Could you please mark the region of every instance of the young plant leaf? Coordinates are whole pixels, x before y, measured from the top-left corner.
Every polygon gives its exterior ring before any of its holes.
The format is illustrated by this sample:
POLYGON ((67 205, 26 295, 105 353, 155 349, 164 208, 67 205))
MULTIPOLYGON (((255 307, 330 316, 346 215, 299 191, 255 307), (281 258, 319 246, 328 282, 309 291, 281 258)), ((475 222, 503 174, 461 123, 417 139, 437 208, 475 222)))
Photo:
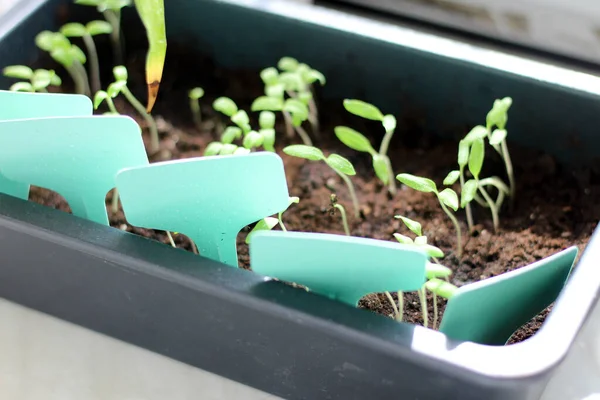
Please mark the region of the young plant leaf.
POLYGON ((87 30, 86 30, 85 26, 79 23, 67 23, 60 28, 60 33, 67 37, 82 37, 88 34, 87 30))
POLYGON ((425 236, 417 236, 414 240, 415 245, 422 246, 428 245, 427 244, 427 237, 425 236))
POLYGON ((299 64, 299 62, 295 59, 291 57, 282 57, 279 61, 277 65, 280 70, 285 71, 294 71, 298 68, 299 64))
POLYGON ((296 72, 284 72, 279 75, 278 81, 283 84, 286 90, 297 92, 301 91, 305 86, 305 84, 300 74, 296 72))
POLYGON ((21 92, 34 92, 33 86, 28 82, 18 82, 14 84, 9 88, 10 91, 21 92))
POLYGON ((277 83, 279 84, 275 84, 267 86, 266 85, 265 92, 266 96, 270 97, 274 97, 283 99, 285 91, 285 86, 282 84, 277 83))
POLYGON ((312 146, 302 145, 291 145, 284 148, 283 152, 291 156, 302 158, 315 161, 321 160, 325 160, 325 157, 321 150, 317 148, 312 146))
POLYGON ((276 218, 271 217, 267 217, 257 222, 253 228, 249 233, 246 238, 245 241, 246 244, 249 244, 252 237, 254 233, 258 231, 271 230, 278 224, 279 220, 276 218))
POLYGON ((206 156, 214 156, 219 154, 223 147, 223 144, 219 142, 211 142, 206 148, 204 154, 206 156))
POLYGON ((408 229, 416 235, 418 236, 422 236, 422 225, 418 222, 403 216, 398 215, 394 217, 402 220, 402 221, 408 229))
POLYGON ((261 79, 265 85, 272 85, 277 83, 278 79, 279 73, 276 68, 271 67, 263 69, 260 73, 260 75, 261 79))
POLYGON ((34 72, 31 78, 31 83, 34 89, 34 90, 38 90, 43 89, 49 86, 51 82, 53 72, 48 71, 44 69, 39 69, 34 72))
POLYGON ((457 287, 447 281, 436 278, 426 281, 425 285, 426 289, 430 291, 443 298, 449 299, 455 294, 458 289, 457 287))
POLYGON ((204 88, 198 87, 191 89, 188 94, 190 99, 197 100, 198 100, 203 97, 205 93, 203 89, 204 88))
POLYGON ((3 69, 3 75, 7 77, 26 80, 30 80, 33 75, 33 70, 27 66, 19 65, 14 65, 12 66, 8 66, 3 69))
POLYGON ((275 130, 271 128, 267 129, 260 129, 259 132, 263 137, 263 148, 268 151, 273 152, 275 152, 274 143, 275 145, 275 130))
POLYGON ((392 132, 396 129, 397 123, 396 119, 393 115, 389 114, 383 117, 382 121, 382 125, 383 125, 386 132, 392 132))
POLYGON ((100 20, 96 20, 88 23, 85 28, 89 35, 94 36, 104 34, 108 34, 112 33, 113 29, 111 24, 105 21, 100 20))
POLYGON ((455 191, 449 188, 446 188, 438 194, 438 198, 447 206, 449 207, 455 211, 457 211, 459 206, 459 202, 458 197, 455 191))
POLYGON ((263 143, 264 138, 261 134, 255 131, 249 131, 244 138, 243 143, 244 148, 249 149, 260 147, 263 143))
POLYGON ((60 77, 56 74, 54 70, 50 70, 48 71, 50 74, 50 85, 55 86, 60 86, 62 83, 62 81, 60 77))
POLYGON ((377 153, 372 153, 373 163, 373 167, 377 177, 381 180, 384 185, 387 185, 389 182, 390 173, 388 169, 388 165, 386 160, 386 156, 381 155, 377 153))
POLYGON ((287 99, 283 106, 283 110, 288 112, 299 118, 304 121, 308 118, 309 113, 308 108, 305 104, 300 101, 296 99, 287 99))
POLYGON ((128 72, 126 67, 121 65, 113 67, 113 75, 115 79, 115 81, 122 81, 127 82, 128 80, 128 72))
POLYGON ((226 97, 218 97, 213 103, 213 108, 231 118, 238 110, 238 108, 234 101, 226 97))
POLYGON ((107 99, 109 97, 108 96, 107 92, 100 90, 95 94, 93 102, 94 109, 96 109, 97 110, 101 103, 107 99))
POLYGON ((445 266, 435 263, 426 263, 426 279, 443 278, 449 278, 452 274, 452 270, 445 266))
POLYGON ((488 132, 487 128, 483 126, 479 125, 477 126, 476 126, 467 134, 463 140, 469 144, 471 144, 475 141, 484 139, 487 136, 488 132))
POLYGON ((279 111, 283 109, 284 102, 282 98, 276 97, 261 96, 254 100, 251 106, 251 111, 279 111))
POLYGON ((491 136, 489 140, 490 145, 495 146, 500 144, 504 141, 507 136, 507 131, 503 129, 497 129, 493 131, 491 136))
POLYGON ((414 244, 413 240, 409 237, 401 234, 399 233, 394 233, 393 235, 399 243, 403 244, 407 244, 411 245, 414 244))
POLYGON ((239 148, 239 147, 233 144, 223 144, 221 149, 220 151, 220 155, 231 155, 235 153, 239 148))
POLYGON ((276 117, 274 113, 270 111, 262 111, 259 115, 259 125, 261 129, 273 129, 275 125, 275 123, 276 117))
POLYGON ((443 182, 444 185, 448 186, 452 185, 457 181, 460 176, 460 171, 456 170, 453 170, 447 175, 443 182))
POLYGON ((249 132, 251 129, 249 122, 250 122, 248 114, 243 110, 238 110, 235 114, 231 116, 231 121, 234 123, 244 131, 242 132, 249 132))
POLYGON ((459 142, 458 153, 457 161, 462 170, 468 163, 470 148, 470 143, 464 139, 459 142))
POLYGON ((251 152, 250 149, 247 149, 243 147, 237 147, 233 153, 231 154, 236 155, 243 155, 248 154, 251 152))
POLYGON ((426 252, 426 253, 429 257, 442 258, 444 257, 444 252, 443 254, 442 250, 435 246, 428 244, 419 245, 420 249, 426 252))
POLYGON ((346 175, 352 176, 356 174, 356 172, 353 166, 350 161, 343 157, 336 154, 330 154, 324 161, 333 169, 346 175))
POLYGON ((115 98, 116 97, 121 93, 122 89, 126 86, 126 82, 122 81, 117 81, 110 84, 107 89, 107 93, 111 98, 115 98))
POLYGON ((234 140, 239 139, 242 137, 242 132, 241 128, 238 127, 228 126, 224 131, 221 137, 221 142, 225 144, 229 144, 233 142, 234 140))
POLYGON ((478 183, 475 179, 471 179, 464 183, 461 193, 461 208, 463 208, 474 199, 478 187, 478 183))
POLYGON ((383 120, 384 116, 378 108, 370 104, 360 100, 350 99, 345 99, 343 102, 344 107, 348 112, 366 119, 379 121, 383 120))
POLYGON ((310 69, 301 75, 306 83, 311 84, 317 81, 323 86, 326 82, 325 76, 320 72, 316 70, 312 69, 310 69))
POLYGON ((338 126, 334 128, 335 134, 341 142, 351 149, 362 152, 367 152, 371 154, 375 154, 376 153, 369 141, 365 136, 351 128, 344 126, 338 126))
POLYGON ((298 94, 297 98, 304 104, 308 106, 308 105, 313 97, 311 92, 309 91, 305 91, 298 93, 298 94))
POLYGON ((483 164, 485 152, 484 143, 483 139, 477 139, 472 142, 471 147, 468 166, 471 173, 477 180, 480 174, 483 164))
POLYGON ((405 185, 415 190, 422 192, 432 192, 436 193, 437 189, 436 184, 432 180, 405 173, 403 173, 396 176, 396 179, 405 185))

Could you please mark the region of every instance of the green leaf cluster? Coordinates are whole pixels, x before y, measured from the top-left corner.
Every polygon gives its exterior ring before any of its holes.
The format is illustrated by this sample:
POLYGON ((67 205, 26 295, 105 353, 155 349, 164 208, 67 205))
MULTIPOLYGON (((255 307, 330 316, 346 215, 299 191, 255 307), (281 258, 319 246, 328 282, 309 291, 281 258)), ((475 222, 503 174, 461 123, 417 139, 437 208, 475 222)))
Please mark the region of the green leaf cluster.
POLYGON ((13 91, 34 92, 47 92, 47 87, 52 86, 60 86, 62 82, 61 78, 56 74, 54 70, 39 69, 33 70, 29 67, 21 65, 11 65, 13 66, 8 66, 3 69, 3 75, 10 78, 20 79, 21 81, 12 85, 9 90, 13 91))

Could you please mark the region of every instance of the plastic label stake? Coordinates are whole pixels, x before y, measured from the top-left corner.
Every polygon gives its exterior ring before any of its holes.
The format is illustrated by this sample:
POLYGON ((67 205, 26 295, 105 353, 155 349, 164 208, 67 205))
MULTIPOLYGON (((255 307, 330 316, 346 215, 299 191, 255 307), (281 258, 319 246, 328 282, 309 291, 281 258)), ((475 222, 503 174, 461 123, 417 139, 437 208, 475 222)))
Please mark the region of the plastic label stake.
POLYGON ((556 300, 562 290, 569 275, 578 252, 578 248, 574 246, 532 264, 504 274, 460 287, 448 301, 439 330, 454 340, 469 341, 489 345, 505 345, 514 332, 556 300))
POLYGON ((179 232, 190 237, 198 248, 200 255, 237 267, 236 237, 240 230, 249 224, 287 209, 289 197, 283 162, 277 154, 266 152, 259 152, 246 155, 213 156, 157 163, 143 167, 126 169, 118 174, 116 181, 127 220, 133 226, 179 232))
POLYGON ((0 169, 8 179, 42 187, 55 191, 66 199, 75 215, 103 224, 108 224, 105 200, 107 192, 115 187, 115 177, 118 171, 124 168, 149 164, 139 127, 133 119, 123 116, 86 116, 84 117, 61 117, 34 119, 26 119, 0 122, 0 169))
POLYGON ((428 258, 426 254, 414 247, 388 241, 329 234, 297 232, 267 231, 254 232, 250 245, 251 268, 254 272, 273 278, 306 286, 314 292, 356 307, 361 298, 367 294, 389 291, 411 291, 420 289, 425 283, 425 271, 428 258))
MULTIPOLYGON (((93 114, 93 106, 91 101, 87 96, 66 94, 53 94, 37 93, 17 92, 0 90, 0 120, 8 120, 50 117, 57 116, 87 116, 93 114)), ((0 192, 16 197, 27 200, 29 196, 29 185, 21 182, 16 182, 8 179, 0 173, 0 192)))

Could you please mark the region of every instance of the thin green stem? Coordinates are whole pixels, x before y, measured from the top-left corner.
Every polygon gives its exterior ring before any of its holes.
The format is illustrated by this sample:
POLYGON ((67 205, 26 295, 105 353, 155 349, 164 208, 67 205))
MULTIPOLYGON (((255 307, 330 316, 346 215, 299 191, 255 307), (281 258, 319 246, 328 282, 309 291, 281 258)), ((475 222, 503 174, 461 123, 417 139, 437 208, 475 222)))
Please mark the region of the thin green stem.
POLYGON ((393 298, 389 292, 387 291, 386 290, 385 294, 388 300, 392 306, 394 313, 394 318, 395 320, 399 320, 401 314, 400 313, 393 298))
POLYGON ((80 62, 76 60, 73 64, 77 72, 81 77, 82 83, 83 81, 84 90, 84 94, 89 97, 91 97, 91 91, 90 89, 88 75, 86 70, 84 66, 80 62))
POLYGON ((308 118, 312 128, 312 131, 316 138, 320 138, 320 126, 318 118, 318 112, 316 104, 313 97, 311 97, 308 104, 309 112, 309 116, 308 118))
POLYGON ((170 245, 174 248, 176 248, 176 245, 172 236, 170 232, 168 231, 166 231, 166 234, 170 243, 170 245))
POLYGON ((401 290, 397 292, 398 302, 399 317, 398 321, 401 322, 403 321, 404 307, 404 294, 401 290))
POLYGON ((457 240, 457 257, 460 259, 462 256, 462 234, 460 226, 458 221, 448 208, 444 205, 444 203, 440 200, 439 202, 443 210, 451 220, 454 225, 456 230, 457 240))
POLYGON ((119 196, 118 189, 114 187, 113 194, 111 205, 111 210, 115 215, 118 211, 119 203, 119 196))
POLYGON ((381 155, 387 156, 387 154, 389 147, 390 142, 392 137, 394 133, 393 129, 392 131, 387 131, 384 136, 381 143, 379 153, 381 155))
POLYGON ((90 74, 90 81, 92 93, 96 93, 97 91, 101 90, 101 84, 100 77, 98 56, 96 47, 92 36, 88 34, 84 34, 83 39, 84 43, 88 51, 90 74))
POLYGON ((75 92, 78 94, 85 94, 85 82, 83 78, 78 70, 75 66, 75 64, 73 64, 70 66, 65 65, 65 67, 67 71, 73 80, 75 87, 75 92))
POLYGON ((112 27, 111 40, 113 49, 115 65, 123 65, 123 52, 121 40, 121 32, 120 28, 121 12, 120 10, 107 10, 102 13, 107 21, 112 27))
POLYGON ((200 105, 198 99, 190 99, 190 106, 195 124, 199 130, 202 128, 202 118, 200 105))
POLYGON ((283 213, 281 211, 278 215, 278 223, 282 230, 282 231, 287 232, 287 229, 284 223, 283 222, 282 217, 283 213))
POLYGON ((297 132, 304 144, 308 146, 312 146, 313 145, 309 135, 307 133, 301 126, 296 126, 298 127, 294 127, 295 131, 297 132))
POLYGON ((438 301, 436 293, 433 293, 433 306, 434 316, 433 320, 432 329, 434 329, 435 330, 438 324, 438 301))
POLYGON ((389 179, 388 190, 390 194, 395 195, 397 190, 395 182, 395 178, 390 159, 387 155, 384 155, 384 159, 386 163, 388 171, 389 176, 388 179, 389 179))
POLYGON ((423 323, 424 327, 427 328, 428 326, 428 315, 427 302, 425 290, 426 289, 422 288, 418 290, 418 294, 420 299, 421 309, 422 307, 423 323))
POLYGON ((288 137, 288 138, 292 138, 294 135, 294 128, 292 124, 292 119, 290 115, 287 111, 283 111, 282 114, 283 114, 286 127, 286 133, 288 137))
POLYGON ((334 169, 334 170, 342 179, 345 183, 348 188, 350 196, 352 200, 355 218, 359 218, 360 216, 360 212, 359 203, 356 194, 354 186, 349 177, 344 174, 341 173, 334 169))
POLYGON ((339 204, 335 204, 335 206, 334 207, 340 211, 343 225, 345 233, 347 236, 351 236, 349 227, 347 219, 345 210, 343 206, 339 204))
POLYGON ((502 155, 504 160, 507 173, 509 181, 510 190, 511 204, 514 203, 516 192, 516 187, 512 163, 511 159, 505 139, 501 143, 502 155))
POLYGON ((158 129, 154 119, 151 115, 146 112, 146 108, 138 101, 128 88, 129 87, 123 85, 122 92, 130 103, 142 116, 146 121, 148 125, 150 131, 151 137, 151 149, 153 153, 159 152, 160 146, 158 133, 158 129))
MULTIPOLYGON (((474 225, 471 206, 470 202, 466 204, 465 208, 467 220, 468 229, 469 233, 473 233, 474 225)), ((460 167, 460 176, 461 194, 465 184, 464 173, 464 167, 460 167)))
POLYGON ((494 231, 496 232, 498 229, 499 224, 498 211, 494 202, 483 186, 478 185, 478 188, 488 205, 489 205, 492 216, 494 231))
POLYGON ((113 98, 111 98, 107 96, 106 101, 107 104, 109 109, 112 113, 119 114, 116 108, 112 99, 113 98))

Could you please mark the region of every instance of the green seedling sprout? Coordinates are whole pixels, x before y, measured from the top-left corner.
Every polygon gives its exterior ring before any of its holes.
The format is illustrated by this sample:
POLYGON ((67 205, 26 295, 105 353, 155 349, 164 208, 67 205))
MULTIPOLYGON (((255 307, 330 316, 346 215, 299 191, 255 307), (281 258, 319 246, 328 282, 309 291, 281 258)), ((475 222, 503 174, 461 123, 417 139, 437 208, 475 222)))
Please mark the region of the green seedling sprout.
POLYGON ((287 229, 282 219, 283 213, 293 204, 299 203, 299 197, 289 197, 288 207, 284 210, 278 213, 278 218, 271 217, 267 217, 257 222, 251 231, 247 236, 245 241, 246 245, 250 243, 251 237, 255 232, 265 230, 272 230, 275 226, 279 225, 282 230, 283 231, 287 232, 287 229))
MULTIPOLYGON (((226 97, 219 97, 213 103, 213 108, 217 111, 227 116, 236 126, 230 126, 225 129, 221 137, 221 149, 213 155, 219 154, 223 155, 223 145, 232 145, 233 140, 242 139, 243 148, 250 152, 255 149, 262 147, 269 151, 274 151, 274 146, 275 138, 273 126, 274 126, 274 116, 272 113, 262 112, 259 121, 261 128, 259 131, 253 130, 250 124, 250 120, 246 111, 239 109, 234 101, 226 97)), ((213 148, 217 149, 219 142, 214 142, 213 148)), ((239 152, 235 154, 244 154, 244 152, 239 152)), ((233 154, 229 152, 225 154, 233 154)), ((230 152, 229 148, 225 147, 230 152)))
POLYGON ((343 104, 346 110, 351 113, 366 119, 380 121, 385 129, 385 135, 382 141, 378 152, 373 148, 369 140, 362 134, 351 128, 344 126, 339 126, 335 128, 335 134, 342 143, 356 151, 369 153, 372 157, 374 171, 383 184, 388 186, 388 189, 391 194, 396 194, 396 186, 391 163, 387 153, 389 148, 389 144, 396 128, 396 120, 394 116, 389 114, 385 115, 376 107, 368 103, 358 100, 345 99, 343 104))
POLYGON ((277 66, 281 72, 278 76, 278 81, 284 84, 286 92, 289 96, 300 100, 308 106, 308 118, 313 134, 318 137, 319 135, 318 109, 314 100, 314 85, 317 81, 323 86, 326 82, 324 75, 317 70, 291 57, 282 57, 279 61, 277 66))
POLYGON ((330 213, 333 217, 335 214, 335 210, 339 211, 341 215, 342 222, 346 236, 351 236, 351 235, 345 209, 342 205, 338 203, 337 197, 335 194, 331 194, 330 197, 330 205, 331 209, 330 213))
POLYGON ((189 91, 188 95, 190 102, 190 107, 194 121, 198 129, 202 129, 202 117, 200 105, 199 100, 205 95, 204 90, 200 87, 196 87, 189 91))
POLYGON ((121 12, 122 8, 132 5, 132 0, 75 0, 75 4, 97 7, 98 12, 102 13, 106 21, 110 24, 112 29, 110 34, 114 57, 114 61, 115 65, 119 65, 123 64, 123 48, 121 38, 121 31, 120 27, 121 23, 121 12))
POLYGON ((8 66, 3 69, 3 75, 10 78, 14 78, 23 80, 12 85, 9 90, 13 91, 36 92, 46 93, 49 86, 60 86, 62 82, 61 78, 52 70, 39 69, 33 70, 27 66, 17 65, 8 66))
POLYGON ((65 68, 72 78, 75 84, 75 92, 91 97, 91 93, 87 73, 83 65, 86 63, 87 59, 83 51, 77 46, 71 43, 62 33, 58 32, 42 31, 36 36, 35 41, 38 48, 49 53, 51 57, 65 68))
POLYGON ((151 140, 151 152, 156 154, 160 149, 160 145, 157 124, 153 117, 146 110, 142 103, 138 100, 136 98, 127 86, 128 74, 126 67, 122 66, 113 67, 113 74, 115 78, 115 82, 111 83, 108 87, 107 92, 111 98, 115 98, 119 94, 123 94, 128 101, 145 120, 149 128, 151 140))
POLYGON ((488 139, 490 144, 501 156, 504 162, 509 182, 509 191, 512 203, 514 202, 516 191, 516 186, 513 168, 506 140, 507 135, 506 126, 508 119, 508 111, 512 104, 512 98, 506 97, 504 98, 495 100, 492 108, 488 113, 486 117, 486 127, 488 134, 488 139), (494 127, 498 128, 492 131, 494 127))
POLYGON ((98 92, 101 88, 99 65, 98 56, 93 36, 112 33, 113 28, 109 22, 98 20, 96 21, 92 21, 85 25, 78 23, 68 23, 61 27, 60 32, 66 37, 81 37, 87 49, 89 58, 90 78, 91 88, 94 93, 98 92))
POLYGON ((359 203, 356 195, 354 187, 349 177, 355 175, 356 173, 352 163, 345 158, 336 154, 330 154, 327 158, 320 149, 312 146, 300 145, 292 145, 284 148, 283 152, 291 156, 302 158, 313 161, 323 161, 339 175, 347 186, 353 203, 355 217, 359 219, 360 215, 359 203))
POLYGON ((469 226, 469 231, 472 232, 473 228, 473 221, 470 207, 470 203, 475 199, 481 202, 477 196, 477 191, 484 197, 482 202, 484 206, 490 208, 495 232, 499 227, 499 211, 505 196, 510 194, 510 190, 499 177, 493 177, 480 179, 480 174, 482 169, 485 156, 485 144, 484 140, 487 136, 488 130, 482 126, 475 126, 465 137, 459 144, 459 151, 458 158, 459 170, 451 171, 445 179, 443 184, 450 185, 455 183, 459 176, 461 180, 461 199, 460 204, 461 208, 465 208, 467 213, 467 222, 469 226), (498 197, 496 201, 493 200, 486 189, 490 185, 498 190, 498 197), (473 178, 465 182, 464 179, 464 169, 466 165, 473 178))
POLYGON ((295 131, 301 139, 304 144, 308 146, 312 146, 312 141, 309 135, 302 127, 302 123, 308 119, 309 114, 309 110, 306 104, 300 100, 293 98, 284 99, 284 85, 275 85, 277 86, 267 87, 267 95, 259 97, 251 104, 251 111, 270 112, 277 111, 281 112, 284 117, 288 133, 288 136, 295 131))
MULTIPOLYGON (((418 222, 403 216, 398 215, 394 217, 400 219, 409 230, 417 236, 414 240, 407 236, 397 233, 393 235, 400 243, 414 246, 425 251, 434 261, 434 263, 428 263, 426 267, 426 277, 427 281, 423 287, 418 292, 421 304, 424 322, 424 326, 428 327, 428 314, 426 293, 426 289, 431 291, 433 295, 433 309, 434 313, 433 320, 432 329, 437 329, 439 313, 438 308, 438 296, 448 298, 448 292, 453 285, 447 282, 452 272, 450 269, 440 264, 438 258, 444 257, 442 250, 432 245, 428 244, 427 236, 423 235, 422 230, 422 225, 418 222), (434 285, 427 285, 432 280, 438 280, 441 278, 446 279, 444 286, 437 283, 434 285)), ((398 292, 398 312, 403 312, 403 293, 398 292)), ((391 295, 387 294, 389 299, 393 302, 391 295)))
POLYGON ((449 210, 451 209, 456 212, 458 210, 459 204, 458 196, 455 191, 449 188, 446 188, 439 192, 435 182, 429 179, 405 173, 403 173, 396 176, 399 181, 405 185, 415 190, 426 193, 434 193, 436 196, 442 209, 452 222, 455 228, 457 237, 457 257, 460 259, 462 255, 462 235, 460 226, 454 214, 449 210))

